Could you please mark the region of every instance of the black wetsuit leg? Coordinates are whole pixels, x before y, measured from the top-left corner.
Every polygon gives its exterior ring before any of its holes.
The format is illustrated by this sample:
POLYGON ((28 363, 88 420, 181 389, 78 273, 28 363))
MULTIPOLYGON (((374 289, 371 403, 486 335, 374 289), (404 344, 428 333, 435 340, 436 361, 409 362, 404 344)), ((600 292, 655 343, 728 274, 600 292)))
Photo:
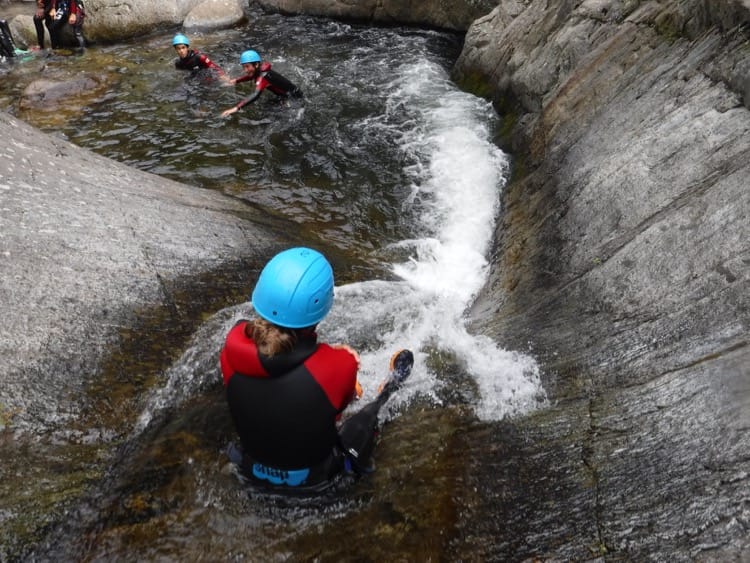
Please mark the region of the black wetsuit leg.
POLYGON ((86 46, 86 42, 82 32, 82 19, 80 22, 76 22, 73 27, 73 33, 76 40, 81 51, 85 50, 86 46))
MULTIPOLYGON (((44 21, 50 19, 48 15, 39 18, 36 14, 33 16, 33 20, 36 32, 37 40, 39 48, 43 50, 45 43, 45 38, 44 21)), ((46 25, 49 27, 49 24, 46 25)))
POLYGON ((73 26, 73 33, 81 51, 85 50, 86 46, 86 41, 83 35, 83 25, 85 18, 85 9, 84 4, 82 0, 70 0, 77 2, 78 10, 78 15, 76 23, 73 26))
POLYGON ((358 473, 365 473, 371 471, 371 460, 379 430, 378 415, 381 408, 388 400, 394 391, 398 388, 398 384, 389 384, 379 394, 376 399, 366 405, 359 411, 344 421, 339 431, 340 444, 358 473))
POLYGON ((378 415, 380 410, 394 392, 398 390, 411 371, 414 359, 410 350, 402 350, 394 357, 395 365, 391 366, 392 374, 399 374, 395 377, 390 377, 380 391, 376 399, 366 405, 359 411, 344 421, 339 431, 339 438, 340 446, 344 451, 357 473, 364 473, 372 471, 371 460, 379 430, 378 415))
POLYGON ((359 411, 344 421, 339 432, 341 446, 357 473, 366 473, 371 471, 371 459, 375 445, 375 441, 378 434, 378 414, 382 404, 377 400, 368 404, 359 411))
POLYGON ((58 2, 58 4, 54 18, 50 18, 48 22, 48 27, 52 48, 57 49, 62 46, 61 42, 62 30, 67 23, 70 10, 68 1, 58 2))
POLYGON ((6 21, 7 20, 0 20, 0 52, 7 57, 15 57, 15 46, 10 29, 6 21))
POLYGON ((61 45, 61 37, 60 39, 61 31, 61 27, 58 21, 50 18, 46 22, 48 30, 50 37, 50 44, 52 49, 59 49, 61 45))

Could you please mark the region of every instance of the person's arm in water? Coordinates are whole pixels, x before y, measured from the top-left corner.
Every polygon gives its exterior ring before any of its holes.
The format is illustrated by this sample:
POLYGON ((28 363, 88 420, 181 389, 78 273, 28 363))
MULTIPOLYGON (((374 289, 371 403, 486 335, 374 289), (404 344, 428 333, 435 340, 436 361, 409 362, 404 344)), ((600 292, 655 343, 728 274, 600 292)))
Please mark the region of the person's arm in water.
POLYGON ((203 53, 198 53, 198 65, 202 68, 211 69, 215 71, 219 74, 224 75, 224 71, 206 55, 203 53))
POLYGON ((244 74, 236 78, 230 79, 231 84, 234 85, 244 82, 249 81, 254 79, 254 76, 251 74, 244 74))
POLYGON ((200 65, 204 68, 210 69, 215 72, 215 75, 221 80, 223 84, 228 85, 232 84, 230 77, 224 72, 224 70, 215 63, 207 56, 201 52, 200 57, 200 65))
POLYGON ((261 88, 257 88, 252 95, 244 99, 239 102, 234 106, 222 112, 221 117, 226 117, 237 112, 243 107, 254 102, 259 98, 262 93, 263 89, 261 88))

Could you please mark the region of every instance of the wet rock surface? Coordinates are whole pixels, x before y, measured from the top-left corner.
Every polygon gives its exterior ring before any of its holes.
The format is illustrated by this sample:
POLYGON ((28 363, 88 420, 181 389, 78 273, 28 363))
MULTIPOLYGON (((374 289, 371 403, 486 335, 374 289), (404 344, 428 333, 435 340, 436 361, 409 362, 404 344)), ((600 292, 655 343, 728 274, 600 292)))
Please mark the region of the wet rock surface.
POLYGON ((0 329, 3 356, 1 401, 6 412, 13 412, 13 427, 56 425, 75 414, 57 412, 60 395, 75 391, 72 372, 90 373, 135 308, 175 302, 173 290, 184 279, 218 267, 227 262, 249 258, 270 244, 267 236, 247 223, 253 212, 239 201, 134 170, 80 149, 63 140, 46 136, 3 112, 0 122, 4 142, 0 154, 0 202, 3 323, 0 329), (32 383, 37 390, 32 394, 23 392, 32 383))
MULTIPOLYGON (((0 497, 4 500, 0 516, 0 558, 14 558, 28 551, 91 487, 96 490, 122 439, 133 429, 144 401, 158 381, 155 377, 172 363, 204 314, 245 299, 249 272, 255 271, 283 232, 241 201, 148 174, 85 151, 59 138, 48 136, 5 113, 0 113, 0 131, 4 140, 0 152, 0 300, 2 304, 0 394, 0 497)), ((214 372, 206 370, 212 384, 214 372)))
POLYGON ((504 499, 484 499, 481 512, 495 508, 518 526, 484 523, 488 534, 500 535, 492 558, 535 556, 577 559, 596 556, 682 560, 740 560, 749 553, 747 507, 750 412, 750 350, 747 337, 750 320, 750 194, 747 190, 750 116, 736 69, 746 66, 748 11, 739 3, 721 2, 720 22, 704 13, 698 3, 585 2, 552 10, 544 2, 505 2, 471 28, 454 76, 468 86, 487 88, 508 120, 507 144, 515 151, 515 175, 507 190, 490 280, 474 308, 476 328, 513 347, 528 346, 544 364, 551 409, 510 425, 506 433, 508 456, 481 466, 476 482, 509 483, 504 499), (505 466, 517 467, 524 481, 514 487, 505 466))

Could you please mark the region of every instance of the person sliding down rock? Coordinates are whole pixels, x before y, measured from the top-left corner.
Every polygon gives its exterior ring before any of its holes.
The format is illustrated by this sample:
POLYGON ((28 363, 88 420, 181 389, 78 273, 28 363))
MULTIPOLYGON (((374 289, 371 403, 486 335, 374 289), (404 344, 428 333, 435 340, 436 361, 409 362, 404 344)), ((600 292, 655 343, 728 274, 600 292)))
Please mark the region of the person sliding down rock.
POLYGON ((241 445, 229 444, 229 459, 239 466, 240 473, 250 484, 287 492, 321 491, 332 484, 338 475, 348 472, 360 474, 368 471, 378 429, 378 410, 410 374, 414 358, 409 350, 397 351, 391 361, 391 372, 377 398, 338 426, 341 415, 348 405, 363 393, 356 378, 360 363, 358 353, 345 344, 331 345, 317 341, 316 327, 327 315, 333 304, 334 281, 332 267, 322 254, 310 248, 298 247, 281 252, 271 259, 263 269, 252 293, 252 303, 258 318, 239 322, 229 331, 220 355, 220 364, 228 405, 241 445))

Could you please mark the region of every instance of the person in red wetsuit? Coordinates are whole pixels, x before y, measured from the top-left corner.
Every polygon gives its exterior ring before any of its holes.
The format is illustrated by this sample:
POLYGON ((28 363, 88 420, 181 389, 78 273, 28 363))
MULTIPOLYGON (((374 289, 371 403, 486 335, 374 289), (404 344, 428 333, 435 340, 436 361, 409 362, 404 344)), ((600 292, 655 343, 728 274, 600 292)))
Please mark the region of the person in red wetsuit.
POLYGON ((83 0, 36 0, 37 8, 33 18, 40 50, 44 48, 44 32, 42 26, 43 20, 49 31, 51 48, 56 50, 62 46, 62 30, 66 24, 70 25, 81 52, 85 51, 86 43, 83 33, 83 25, 86 13, 83 0))
POLYGON ((273 70, 270 63, 262 61, 260 56, 255 50, 249 50, 242 53, 240 62, 245 73, 239 77, 230 80, 231 84, 236 84, 252 80, 255 84, 255 89, 252 95, 242 100, 232 107, 222 112, 221 117, 226 117, 238 111, 244 107, 256 101, 266 89, 275 94, 280 101, 284 101, 290 98, 302 98, 303 94, 300 88, 279 73, 273 70))
POLYGON ((285 490, 321 490, 331 484, 336 476, 346 471, 365 471, 376 438, 378 410, 393 389, 346 420, 340 431, 337 422, 345 408, 362 393, 357 380, 360 356, 348 346, 323 344, 317 340, 316 328, 332 308, 334 283, 332 267, 322 254, 310 248, 298 247, 281 252, 269 261, 262 271, 252 294, 252 302, 258 319, 240 321, 229 331, 220 355, 220 364, 230 413, 242 447, 230 445, 229 458, 240 467, 241 475, 254 484, 285 490))
POLYGON ((231 84, 229 78, 221 68, 206 55, 198 50, 190 49, 190 43, 188 37, 183 34, 176 34, 173 39, 172 44, 178 56, 174 63, 176 69, 181 70, 190 71, 192 76, 197 75, 203 71, 208 71, 211 77, 217 77, 227 84, 231 84))

